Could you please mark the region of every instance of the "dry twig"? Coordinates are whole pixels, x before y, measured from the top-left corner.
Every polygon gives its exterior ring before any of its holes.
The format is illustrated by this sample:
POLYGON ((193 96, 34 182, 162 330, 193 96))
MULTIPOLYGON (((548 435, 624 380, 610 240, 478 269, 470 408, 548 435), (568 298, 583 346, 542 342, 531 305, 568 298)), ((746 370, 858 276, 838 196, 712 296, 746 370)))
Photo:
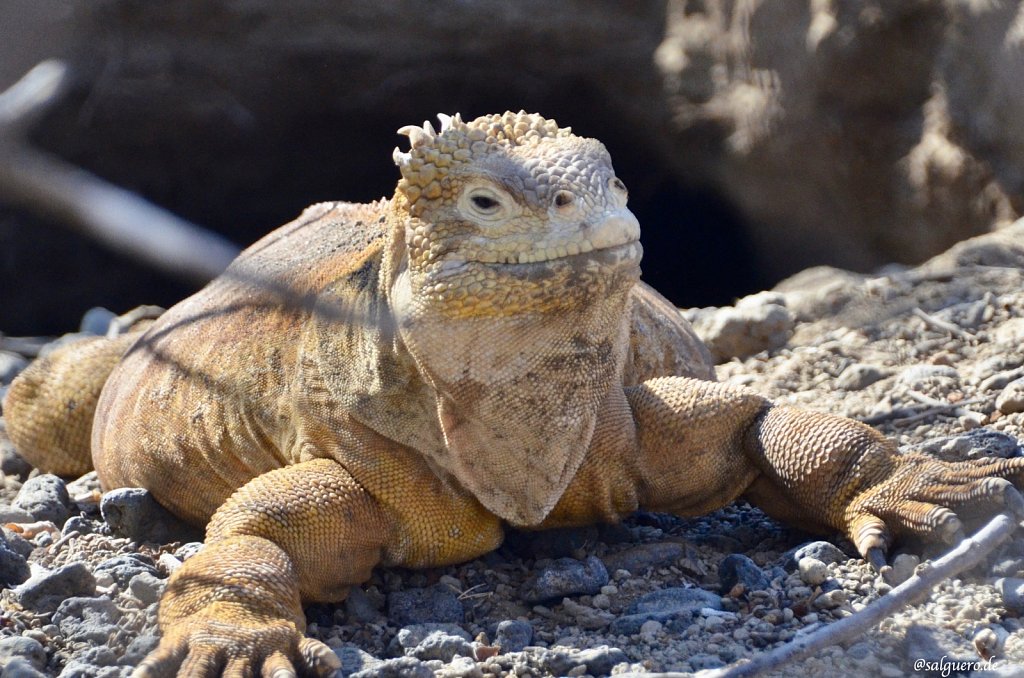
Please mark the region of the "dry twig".
POLYGON ((29 147, 24 136, 30 126, 67 86, 68 70, 62 62, 49 61, 39 64, 8 90, 0 94, 0 199, 52 217, 93 237, 112 248, 137 257, 176 275, 204 282, 220 274, 238 254, 238 248, 222 237, 186 221, 126 190, 112 185, 95 176, 60 159, 29 147))
POLYGON ((947 332, 958 338, 970 343, 974 339, 973 335, 966 332, 956 325, 927 313, 918 307, 913 309, 913 314, 925 322, 925 324, 941 331, 947 332))

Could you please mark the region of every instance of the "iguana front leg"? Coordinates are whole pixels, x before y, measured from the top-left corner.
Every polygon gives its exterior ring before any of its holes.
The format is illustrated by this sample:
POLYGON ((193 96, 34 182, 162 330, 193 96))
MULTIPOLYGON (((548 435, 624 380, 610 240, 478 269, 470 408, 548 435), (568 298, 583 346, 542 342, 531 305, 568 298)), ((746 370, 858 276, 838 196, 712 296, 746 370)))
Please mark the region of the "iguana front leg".
POLYGON ((323 644, 303 636, 305 621, 301 599, 342 599, 349 585, 366 580, 393 528, 385 511, 335 461, 318 459, 275 470, 257 477, 234 494, 215 514, 208 527, 205 548, 175 572, 160 603, 159 624, 162 635, 160 646, 137 667, 135 676, 189 675, 196 676, 245 675, 290 676, 306 671, 328 676, 340 665, 336 656, 323 644))
POLYGON ((893 443, 865 424, 841 417, 776 405, 746 389, 679 377, 664 377, 625 390, 636 423, 639 452, 638 472, 642 507, 692 515, 721 506, 742 495, 773 516, 805 527, 840 530, 852 540, 860 553, 878 568, 884 565, 884 553, 894 536, 910 534, 930 540, 953 541, 961 532, 961 523, 954 510, 1007 503, 1017 512, 1024 502, 1010 481, 1024 483, 1024 458, 946 463, 916 454, 901 455, 893 443))
POLYGON ((217 510, 207 529, 206 547, 173 574, 160 605, 161 644, 138 668, 136 676, 181 676, 260 675, 285 678, 306 672, 328 675, 338 667, 337 657, 322 643, 302 636, 306 625, 300 601, 342 601, 350 586, 366 581, 377 564, 425 568, 467 560, 498 547, 503 537, 501 522, 469 496, 442 483, 424 464, 398 463, 406 458, 398 446, 378 448, 369 467, 350 471, 332 459, 315 459, 265 473, 240 488, 217 510))

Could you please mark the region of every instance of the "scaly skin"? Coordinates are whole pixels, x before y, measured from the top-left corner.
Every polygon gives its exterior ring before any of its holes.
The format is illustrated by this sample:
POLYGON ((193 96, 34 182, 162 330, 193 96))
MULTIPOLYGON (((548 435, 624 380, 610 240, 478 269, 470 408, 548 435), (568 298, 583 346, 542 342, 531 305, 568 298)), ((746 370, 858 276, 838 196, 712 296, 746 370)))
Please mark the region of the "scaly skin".
POLYGON ((160 606, 161 645, 140 665, 137 675, 294 675, 297 669, 329 674, 338 661, 322 644, 305 638, 301 601, 339 601, 378 564, 426 568, 471 559, 499 546, 505 523, 540 528, 614 521, 640 508, 697 515, 745 496, 781 519, 845 532, 874 563, 899 533, 951 540, 961 529, 953 509, 980 502, 1021 502, 1011 484, 1024 478, 1024 459, 947 464, 897 452, 894 445, 864 424, 776 405, 748 390, 715 383, 707 353, 670 303, 639 281, 639 229, 604 147, 537 116, 507 113, 466 123, 443 115, 441 129, 405 127, 412 149, 394 154, 402 175, 394 198, 367 205, 319 204, 249 248, 222 277, 130 338, 74 344, 29 368, 12 386, 5 402, 8 431, 23 455, 40 468, 75 474, 86 467, 90 446, 81 426, 69 433, 54 427, 73 400, 76 420, 95 409, 90 452, 104 487, 146 486, 162 504, 194 524, 208 524, 206 548, 172 576, 160 606))

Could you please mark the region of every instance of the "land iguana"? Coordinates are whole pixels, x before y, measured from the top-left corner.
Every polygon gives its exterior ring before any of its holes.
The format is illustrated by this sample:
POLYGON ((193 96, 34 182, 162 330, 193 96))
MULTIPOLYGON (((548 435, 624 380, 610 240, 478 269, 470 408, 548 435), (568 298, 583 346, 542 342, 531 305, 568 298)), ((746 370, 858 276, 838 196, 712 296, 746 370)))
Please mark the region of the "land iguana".
POLYGON ((321 203, 246 249, 220 278, 165 313, 145 331, 73 343, 37 361, 13 383, 3 404, 9 435, 28 461, 49 472, 75 476, 95 466, 104 489, 142 486, 173 513, 207 529, 205 547, 172 575, 160 605, 161 644, 135 670, 138 676, 296 675, 296 670, 330 674, 340 663, 321 642, 304 637, 303 601, 339 601, 377 565, 427 568, 469 560, 500 546, 505 525, 539 529, 617 520, 639 509, 695 516, 744 498, 773 516, 806 528, 843 532, 877 568, 894 538, 905 534, 952 542, 963 532, 955 510, 1020 503, 1024 459, 942 462, 899 450, 871 427, 849 419, 775 404, 748 389, 717 383, 707 353, 673 305, 640 281, 640 228, 604 146, 542 117, 521 112, 481 117, 469 123, 442 114, 438 132, 429 124, 401 128, 412 148, 393 154, 402 175, 393 197, 369 204, 321 203))

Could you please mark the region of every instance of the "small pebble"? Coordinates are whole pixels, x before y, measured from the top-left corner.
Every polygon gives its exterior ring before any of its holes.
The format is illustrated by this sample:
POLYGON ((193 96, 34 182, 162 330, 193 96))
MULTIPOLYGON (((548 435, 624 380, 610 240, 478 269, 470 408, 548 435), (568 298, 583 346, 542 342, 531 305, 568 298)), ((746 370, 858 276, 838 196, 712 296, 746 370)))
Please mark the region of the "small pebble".
POLYGON ((601 560, 593 556, 589 556, 583 561, 567 558, 559 558, 525 583, 521 597, 526 601, 532 603, 582 594, 594 595, 600 592, 602 586, 606 585, 609 580, 607 569, 601 560))
POLYGON ((71 501, 63 480, 53 474, 44 474, 26 480, 13 503, 13 507, 28 512, 35 520, 52 522, 61 527, 71 514, 70 505, 71 501))
POLYGON ((141 572, 130 579, 128 588, 131 594, 145 605, 149 605, 159 600, 164 590, 166 582, 149 572, 141 572))
POLYGON ((798 569, 801 580, 811 586, 816 586, 822 584, 828 577, 828 568, 823 562, 815 558, 809 557, 803 557, 798 563, 798 569))
POLYGON ((654 635, 661 631, 663 627, 661 622, 653 620, 649 620, 641 625, 640 630, 640 635, 654 635))
POLYGON ((914 575, 916 569, 920 562, 920 558, 913 554, 899 554, 892 560, 892 579, 895 585, 901 584, 914 575))
POLYGON ((1018 615, 1024 615, 1024 578, 1008 577, 996 580, 996 587, 1002 598, 1003 604, 1009 612, 1018 615))
POLYGON ((426 623, 461 623, 466 613, 458 595, 445 585, 436 585, 429 588, 416 588, 389 593, 387 597, 387 614, 392 623, 399 626, 426 623))
POLYGON ((1024 378, 1019 378, 1006 385, 997 397, 995 404, 997 409, 1004 414, 1008 414, 1020 412, 1024 412, 1024 378))
POLYGON ((857 391, 861 390, 887 376, 881 369, 873 365, 861 363, 853 363, 845 368, 836 380, 836 386, 841 389, 848 391, 857 391))
POLYGON ((825 592, 818 596, 814 600, 814 606, 820 609, 828 610, 837 608, 843 605, 847 600, 846 590, 840 589, 825 592))
POLYGON ((96 588, 96 580, 86 564, 79 562, 74 562, 51 571, 45 571, 32 577, 16 589, 18 593, 21 604, 27 608, 39 611, 54 611, 66 598, 94 595, 96 588))
MULTIPOLYGON (((19 657, 25 660, 34 668, 40 670, 44 668, 47 660, 45 649, 41 643, 36 639, 24 636, 10 636, 0 640, 0 665, 5 665, 11 658, 19 657)), ((7 671, 3 670, 3 675, 7 676, 7 671)))
POLYGON ((602 559, 607 571, 627 570, 634 574, 639 574, 651 568, 663 567, 672 564, 686 554, 686 545, 678 542, 660 542, 643 544, 606 556, 602 559))
POLYGON ((516 620, 506 620, 499 623, 495 632, 494 643, 500 646, 502 653, 518 652, 533 642, 533 626, 527 622, 516 620))
POLYGON ((101 515, 115 535, 127 537, 138 542, 168 543, 175 541, 193 541, 200 536, 196 529, 186 524, 158 503, 147 490, 140 488, 118 488, 103 495, 100 506, 101 515))
POLYGON ((723 559, 719 567, 719 577, 722 593, 727 594, 738 585, 742 585, 744 592, 770 589, 770 581, 762 569, 748 557, 742 554, 732 554, 723 559))
POLYGON ((0 587, 9 588, 24 582, 30 577, 30 569, 26 557, 8 546, 7 542, 3 539, 0 543, 0 587))

